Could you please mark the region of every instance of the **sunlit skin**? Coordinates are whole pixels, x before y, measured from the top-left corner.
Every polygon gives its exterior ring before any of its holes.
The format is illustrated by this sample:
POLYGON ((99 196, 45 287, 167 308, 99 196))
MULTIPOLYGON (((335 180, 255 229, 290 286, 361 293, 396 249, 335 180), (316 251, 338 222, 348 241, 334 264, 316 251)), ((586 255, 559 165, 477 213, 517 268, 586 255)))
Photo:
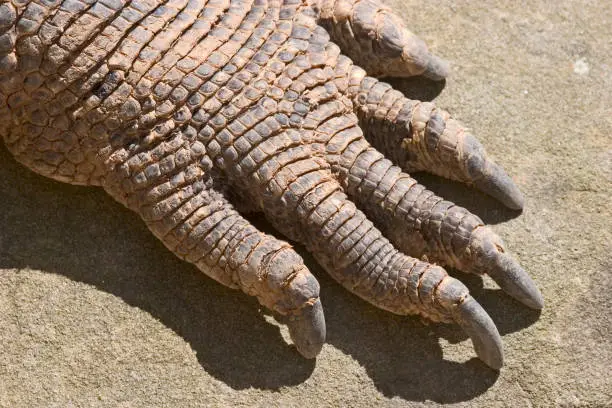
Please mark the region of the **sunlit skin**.
POLYGON ((489 366, 498 370, 503 365, 502 341, 493 322, 460 281, 447 275, 444 265, 475 274, 489 274, 507 293, 533 309, 543 308, 543 298, 534 283, 508 252, 500 238, 475 215, 431 193, 407 174, 412 171, 426 171, 476 187, 512 209, 523 208, 523 196, 507 174, 488 157, 480 143, 446 112, 429 103, 410 100, 376 77, 423 75, 437 81, 448 75, 448 63, 430 54, 424 43, 405 28, 401 19, 377 0, 201 0, 111 0, 15 1, 0 3, 0 134, 17 160, 40 174, 72 184, 99 186, 142 217, 147 226, 171 251, 221 283, 256 297, 261 304, 285 316, 296 349, 306 358, 315 358, 325 341, 325 323, 318 282, 289 243, 259 231, 237 211, 261 212, 280 233, 304 245, 336 281, 365 300, 392 313, 420 315, 436 321, 458 323, 472 339, 477 355, 489 366))

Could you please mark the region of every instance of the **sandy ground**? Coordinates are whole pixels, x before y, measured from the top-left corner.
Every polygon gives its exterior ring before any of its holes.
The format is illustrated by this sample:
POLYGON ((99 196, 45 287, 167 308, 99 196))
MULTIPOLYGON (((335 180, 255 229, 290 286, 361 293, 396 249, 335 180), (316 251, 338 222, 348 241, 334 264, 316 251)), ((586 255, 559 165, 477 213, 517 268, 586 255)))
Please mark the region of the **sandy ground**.
POLYGON ((498 325, 505 345, 506 366, 497 374, 475 359, 471 345, 456 327, 435 325, 379 311, 341 289, 309 259, 311 268, 320 279, 328 326, 328 343, 316 361, 304 361, 287 343, 287 331, 278 327, 250 298, 216 284, 189 265, 178 260, 153 238, 138 218, 97 189, 68 186, 39 177, 16 164, 4 148, 0 148, 0 407, 77 407, 304 406, 434 406, 441 403, 459 406, 612 406, 611 287, 609 255, 611 251, 612 118, 612 3, 603 1, 440 1, 430 2, 394 0, 395 6, 430 45, 453 63, 452 76, 444 86, 417 80, 394 82, 410 96, 433 99, 470 125, 492 155, 512 174, 528 198, 524 213, 508 212, 491 199, 461 186, 423 175, 419 178, 434 190, 462 204, 493 225, 540 286, 547 303, 541 314, 532 312, 506 297, 487 279, 461 276, 498 325))

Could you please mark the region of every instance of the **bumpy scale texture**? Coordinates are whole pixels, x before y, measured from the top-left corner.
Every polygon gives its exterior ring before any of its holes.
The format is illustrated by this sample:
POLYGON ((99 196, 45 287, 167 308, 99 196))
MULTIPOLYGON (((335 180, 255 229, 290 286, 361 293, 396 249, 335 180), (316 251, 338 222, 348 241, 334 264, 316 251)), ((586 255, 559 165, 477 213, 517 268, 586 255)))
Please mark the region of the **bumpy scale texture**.
POLYGON ((425 189, 405 172, 427 171, 477 187, 512 208, 522 208, 522 196, 509 177, 489 159, 478 141, 447 113, 430 103, 410 100, 376 77, 424 75, 435 80, 444 78, 449 70, 445 62, 429 53, 424 43, 406 29, 399 17, 376 0, 5 0, 0 3, 0 135, 17 160, 38 173, 68 183, 99 186, 142 217, 147 226, 173 252, 223 284, 257 297, 261 304, 284 316, 296 347, 306 358, 316 357, 325 339, 325 324, 318 283, 289 243, 258 231, 241 213, 261 211, 278 231, 306 247, 331 276, 350 291, 377 306, 397 314, 419 314, 435 321, 456 322, 468 333, 481 360, 497 370, 503 363, 501 340, 495 325, 461 282, 447 275, 441 264, 472 273, 488 273, 508 293, 534 309, 544 305, 537 287, 505 249, 501 240, 478 217, 425 189))

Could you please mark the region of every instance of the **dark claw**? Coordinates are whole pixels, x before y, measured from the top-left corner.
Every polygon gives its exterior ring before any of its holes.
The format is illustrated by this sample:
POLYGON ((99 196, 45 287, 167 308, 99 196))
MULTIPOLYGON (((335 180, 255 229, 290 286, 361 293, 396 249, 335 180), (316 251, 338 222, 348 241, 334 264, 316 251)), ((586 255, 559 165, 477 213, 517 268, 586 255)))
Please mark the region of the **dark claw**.
POLYGON ((544 304, 543 298, 540 292, 531 278, 512 256, 505 251, 504 246, 500 238, 487 227, 481 227, 474 230, 472 234, 470 245, 470 252, 474 257, 474 261, 471 266, 474 273, 480 273, 485 272, 508 294, 529 307, 535 309, 542 309, 544 304))
POLYGON ((480 359, 493 369, 498 370, 503 366, 503 350, 501 338, 495 324, 478 302, 468 295, 463 302, 452 309, 452 313, 455 320, 471 338, 475 351, 480 359))
POLYGON ((299 353, 306 358, 311 359, 316 357, 321 350, 326 338, 326 329, 323 308, 320 299, 317 299, 315 303, 311 306, 307 306, 301 309, 301 313, 289 317, 286 322, 289 329, 290 335, 299 353))
POLYGON ((448 62, 441 58, 434 55, 430 55, 426 68, 422 75, 428 78, 433 80, 438 81, 442 80, 448 77, 450 73, 450 67, 448 62))
POLYGON ((530 308, 538 310, 543 308, 544 304, 543 296, 531 278, 518 263, 510 256, 504 253, 499 253, 496 257, 495 262, 490 265, 487 273, 505 292, 530 308))
POLYGON ((513 181, 502 168, 487 158, 485 151, 480 143, 475 137, 468 133, 465 137, 464 152, 468 155, 467 168, 472 183, 479 189, 495 198, 511 209, 519 210, 523 208, 524 202, 524 197, 513 181))
POLYGON ((516 210, 521 210, 524 205, 524 198, 522 194, 511 178, 505 172, 501 167, 488 160, 482 173, 474 177, 474 185, 479 189, 495 198, 509 208, 516 210))

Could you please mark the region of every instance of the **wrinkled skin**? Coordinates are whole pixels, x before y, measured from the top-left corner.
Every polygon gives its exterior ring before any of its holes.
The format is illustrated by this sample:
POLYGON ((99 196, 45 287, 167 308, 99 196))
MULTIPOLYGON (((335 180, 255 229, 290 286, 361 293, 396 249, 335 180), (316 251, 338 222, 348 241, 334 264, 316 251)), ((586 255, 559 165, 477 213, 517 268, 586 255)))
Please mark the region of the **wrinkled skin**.
POLYGON ((436 321, 458 323, 472 339, 476 353, 487 365, 498 370, 503 364, 502 342, 494 323, 461 282, 447 275, 444 265, 471 273, 488 274, 509 294, 533 309, 543 308, 543 300, 533 281, 505 249, 503 242, 478 217, 428 191, 406 173, 413 171, 426 171, 476 187, 512 209, 522 209, 523 197, 506 173, 488 158, 480 143, 446 112, 427 102, 412 101, 375 77, 423 75, 438 81, 448 75, 447 63, 429 53, 425 44, 405 28, 401 19, 376 0, 101 0, 14 0, 0 3, 0 134, 16 159, 38 173, 68 183, 99 186, 140 215, 152 232, 172 251, 223 284, 257 297, 261 304, 284 316, 297 350, 308 359, 316 356, 325 340, 325 323, 318 282, 289 243, 258 231, 241 213, 261 211, 278 231, 306 247, 331 276, 350 291, 377 306, 397 314, 418 314, 436 321))

